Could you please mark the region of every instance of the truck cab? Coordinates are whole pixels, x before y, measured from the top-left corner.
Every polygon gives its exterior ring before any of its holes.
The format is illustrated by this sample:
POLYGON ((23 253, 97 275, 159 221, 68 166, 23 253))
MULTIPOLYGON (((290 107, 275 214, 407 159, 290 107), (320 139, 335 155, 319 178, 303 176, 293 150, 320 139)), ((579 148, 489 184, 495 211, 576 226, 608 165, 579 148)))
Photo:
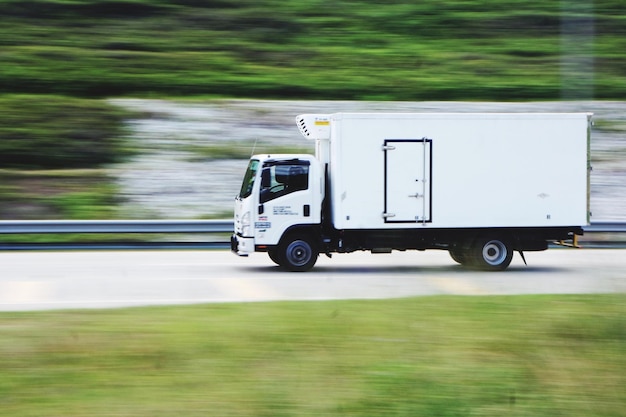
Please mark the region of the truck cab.
POLYGON ((288 266, 291 270, 309 269, 315 261, 318 253, 313 227, 321 223, 321 204, 323 197, 323 184, 319 161, 313 155, 254 155, 249 162, 240 191, 236 198, 235 207, 235 232, 231 241, 232 250, 240 256, 245 256, 256 251, 269 253, 271 259, 279 265, 288 266), (295 242, 289 241, 291 236, 295 242))

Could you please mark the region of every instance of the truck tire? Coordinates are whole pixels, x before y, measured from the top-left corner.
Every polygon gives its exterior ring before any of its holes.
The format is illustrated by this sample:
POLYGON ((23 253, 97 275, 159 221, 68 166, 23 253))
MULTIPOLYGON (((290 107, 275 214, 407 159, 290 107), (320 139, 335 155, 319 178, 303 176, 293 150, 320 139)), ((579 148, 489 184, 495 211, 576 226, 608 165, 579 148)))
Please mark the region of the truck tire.
POLYGON ((471 249, 471 266, 475 267, 482 270, 493 271, 500 271, 505 269, 510 265, 513 255, 513 251, 510 244, 505 239, 499 238, 480 238, 475 241, 471 249))
POLYGON ((463 265, 467 264, 467 253, 459 249, 451 249, 450 248, 449 253, 452 259, 457 263, 461 265, 463 265))
POLYGON ((453 244, 448 251, 452 259, 456 262, 461 265, 467 265, 471 263, 471 255, 470 251, 471 245, 471 241, 465 240, 453 244))
POLYGON ((284 239, 279 246, 278 255, 282 267, 292 272, 304 272, 312 269, 316 262, 319 254, 318 250, 309 237, 294 235, 284 239))
POLYGON ((271 260, 277 265, 282 266, 283 262, 280 256, 280 252, 278 249, 274 248, 275 249, 269 249, 268 251, 268 255, 271 260))

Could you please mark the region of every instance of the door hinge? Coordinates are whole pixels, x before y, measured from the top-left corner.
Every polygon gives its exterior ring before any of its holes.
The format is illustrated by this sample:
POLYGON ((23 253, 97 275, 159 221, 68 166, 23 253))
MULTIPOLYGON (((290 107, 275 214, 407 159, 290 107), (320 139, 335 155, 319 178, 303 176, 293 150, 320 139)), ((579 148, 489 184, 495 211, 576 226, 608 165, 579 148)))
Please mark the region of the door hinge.
POLYGON ((396 147, 391 145, 383 145, 382 148, 383 151, 394 150, 396 149, 396 147))
POLYGON ((394 217, 397 215, 393 213, 382 213, 382 217, 385 218, 389 218, 394 217))

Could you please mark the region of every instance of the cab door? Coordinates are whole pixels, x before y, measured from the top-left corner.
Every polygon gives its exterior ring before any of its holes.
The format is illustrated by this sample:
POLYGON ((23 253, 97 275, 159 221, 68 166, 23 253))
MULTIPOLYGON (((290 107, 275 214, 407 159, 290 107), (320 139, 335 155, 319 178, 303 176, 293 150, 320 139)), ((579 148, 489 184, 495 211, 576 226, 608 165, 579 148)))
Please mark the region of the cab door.
POLYGON ((254 225, 257 244, 274 245, 278 243, 285 230, 294 225, 318 223, 320 215, 318 212, 314 189, 315 168, 309 160, 296 159, 288 160, 269 160, 264 162, 261 173, 261 182, 255 223, 254 225))

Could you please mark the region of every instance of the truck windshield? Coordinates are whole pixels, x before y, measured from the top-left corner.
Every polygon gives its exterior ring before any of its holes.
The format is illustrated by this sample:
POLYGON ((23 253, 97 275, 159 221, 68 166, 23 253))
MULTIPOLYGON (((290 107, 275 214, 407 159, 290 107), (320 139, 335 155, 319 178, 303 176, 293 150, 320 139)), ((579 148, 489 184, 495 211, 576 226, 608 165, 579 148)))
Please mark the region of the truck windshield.
POLYGON ((239 195, 239 198, 243 199, 248 197, 252 192, 255 180, 259 165, 259 160, 250 160, 249 164, 246 171, 241 188, 239 195))

